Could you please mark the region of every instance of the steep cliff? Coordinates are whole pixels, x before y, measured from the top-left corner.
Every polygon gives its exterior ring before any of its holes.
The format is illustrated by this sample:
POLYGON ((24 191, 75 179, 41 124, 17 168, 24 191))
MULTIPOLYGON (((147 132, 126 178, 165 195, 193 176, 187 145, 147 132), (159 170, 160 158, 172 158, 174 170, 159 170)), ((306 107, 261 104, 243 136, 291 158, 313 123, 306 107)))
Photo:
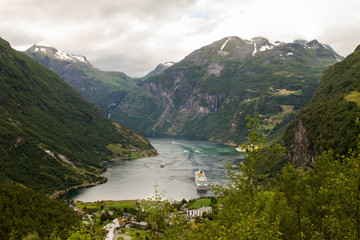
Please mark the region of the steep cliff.
POLYGON ((319 83, 321 76, 326 68, 342 59, 328 46, 320 43, 315 40, 309 42, 297 41, 293 43, 276 42, 272 43, 263 38, 254 38, 250 40, 244 40, 237 37, 227 37, 195 51, 160 74, 156 75, 137 85, 134 89, 113 112, 111 119, 141 132, 159 134, 182 135, 198 137, 225 143, 240 143, 246 140, 247 134, 245 116, 256 112, 260 114, 262 130, 265 134, 271 134, 289 121, 299 109, 303 107, 311 97, 319 83))
POLYGON ((360 45, 356 50, 341 62, 330 67, 324 74, 322 78, 321 83, 311 100, 295 119, 291 122, 282 140, 284 144, 289 150, 288 155, 291 162, 296 166, 302 166, 304 167, 313 165, 315 156, 325 150, 333 149, 334 154, 344 154, 350 149, 356 148, 356 140, 360 132, 360 128, 356 121, 360 115, 360 45))

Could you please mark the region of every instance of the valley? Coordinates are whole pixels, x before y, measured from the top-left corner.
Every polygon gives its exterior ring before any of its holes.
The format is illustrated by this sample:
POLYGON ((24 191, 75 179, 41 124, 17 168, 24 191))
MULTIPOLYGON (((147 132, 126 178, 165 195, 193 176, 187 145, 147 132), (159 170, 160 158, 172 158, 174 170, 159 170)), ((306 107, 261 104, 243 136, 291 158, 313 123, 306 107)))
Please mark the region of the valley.
POLYGON ((158 151, 159 155, 155 157, 130 160, 126 159, 122 160, 117 160, 106 164, 107 171, 101 174, 109 180, 100 185, 87 188, 83 188, 72 191, 65 195, 62 199, 71 200, 78 200, 86 202, 93 202, 99 200, 117 200, 146 199, 154 194, 155 188, 155 184, 158 192, 164 194, 167 199, 172 202, 178 200, 196 198, 203 196, 212 196, 213 194, 210 189, 203 193, 198 193, 194 185, 194 172, 200 169, 204 170, 206 174, 209 186, 216 185, 225 185, 227 181, 226 162, 235 167, 243 158, 243 153, 237 152, 234 147, 225 146, 217 143, 189 138, 169 137, 148 138, 151 144, 158 151), (166 167, 161 168, 160 164, 164 159, 167 163, 166 167))
POLYGON ((76 89, 88 100, 101 108, 104 116, 114 121, 144 134, 159 135, 177 135, 195 137, 232 145, 238 145, 246 141, 245 117, 254 112, 260 113, 262 132, 273 142, 279 140, 284 132, 282 128, 303 108, 319 84, 323 72, 326 68, 342 59, 330 46, 315 41, 296 41, 289 43, 279 41, 271 42, 264 38, 259 37, 248 40, 230 36, 196 50, 177 63, 171 62, 159 65, 143 78, 131 78, 122 73, 100 71, 92 66, 85 57, 63 52, 54 48, 35 45, 28 49, 25 53, 55 72, 76 89))
POLYGON ((359 202, 355 193, 360 178, 358 160, 360 149, 356 140, 360 132, 358 127, 359 103, 359 47, 344 60, 329 47, 316 41, 270 42, 264 38, 245 40, 235 37, 227 37, 192 52, 180 62, 161 65, 142 79, 130 79, 112 72, 113 79, 105 77, 108 73, 93 68, 85 57, 35 45, 27 53, 45 65, 54 64, 53 72, 23 54, 12 49, 4 39, 0 41, 1 118, 0 151, 2 203, 3 208, 0 235, 6 238, 14 236, 20 239, 58 238, 77 239, 87 236, 91 239, 105 239, 114 229, 108 224, 131 224, 132 230, 121 229, 116 231, 117 237, 172 239, 220 239, 243 239, 307 239, 314 236, 318 239, 360 238, 360 224, 352 219, 359 219, 359 202), (210 187, 206 192, 196 192, 193 173, 200 169, 204 170, 210 187), (40 225, 43 220, 39 215, 52 217, 58 211, 65 211, 60 216, 59 232, 52 230, 52 223, 40 225), (62 79, 53 73, 65 70, 68 80, 62 79), (20 200, 29 194, 29 208, 20 200), (22 221, 23 212, 35 220, 22 221), (86 71, 92 79, 78 77, 86 71), (83 97, 100 107, 102 111, 85 101, 83 97), (55 198, 63 195, 64 200, 48 198, 53 193, 55 198), (131 128, 152 137, 147 139, 131 128), (45 207, 35 212, 39 207, 52 205, 57 209, 45 207), (234 150, 239 144, 244 152, 234 150), (70 79, 78 79, 78 87, 70 79), (75 209, 70 212, 64 203, 75 209), (161 161, 166 161, 167 165, 160 167, 161 161), (95 72, 99 73, 98 78, 93 78, 95 72), (12 229, 11 221, 17 222, 12 229), (70 75, 75 68, 76 75, 70 75), (124 200, 118 202, 104 200, 124 200))

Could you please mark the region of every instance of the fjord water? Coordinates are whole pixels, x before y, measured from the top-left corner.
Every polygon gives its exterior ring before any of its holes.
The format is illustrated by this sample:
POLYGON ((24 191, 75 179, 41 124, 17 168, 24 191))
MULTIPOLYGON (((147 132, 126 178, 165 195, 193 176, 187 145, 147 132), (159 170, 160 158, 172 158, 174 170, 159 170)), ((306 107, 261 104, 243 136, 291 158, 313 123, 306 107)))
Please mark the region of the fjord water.
MULTIPOLYGON (((202 196, 197 191, 194 184, 194 172, 199 169, 205 170, 209 185, 225 185, 227 181, 226 162, 235 168, 244 156, 231 147, 212 142, 192 139, 162 137, 164 138, 148 138, 152 144, 160 154, 156 157, 127 160, 117 160, 107 164, 107 170, 103 175, 108 178, 108 182, 100 185, 71 191, 63 198, 84 201, 111 200, 144 199, 154 196, 155 184, 158 186, 157 191, 164 194, 169 201, 196 198, 202 196), (166 160, 167 164, 164 168, 159 167, 162 160, 166 160)), ((211 190, 202 195, 208 196, 212 195, 211 190)))

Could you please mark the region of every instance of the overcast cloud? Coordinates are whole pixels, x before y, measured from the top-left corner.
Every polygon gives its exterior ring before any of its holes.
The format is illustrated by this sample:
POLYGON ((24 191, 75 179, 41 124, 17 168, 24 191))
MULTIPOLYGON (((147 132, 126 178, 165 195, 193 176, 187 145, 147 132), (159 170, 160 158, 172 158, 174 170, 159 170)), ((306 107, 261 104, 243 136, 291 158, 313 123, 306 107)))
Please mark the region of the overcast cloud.
POLYGON ((0 36, 9 42, 15 49, 25 50, 35 44, 51 46, 67 52, 86 56, 94 66, 103 70, 121 71, 133 77, 139 77, 144 75, 155 68, 157 64, 169 61, 179 61, 194 50, 228 36, 237 36, 247 40, 259 36, 265 37, 272 41, 278 40, 291 43, 294 39, 316 39, 333 47, 340 55, 347 56, 360 44, 360 0, 299 0, 295 1, 285 0, 131 0, 63 0, 59 1, 43 0, 0 0, 0 36))

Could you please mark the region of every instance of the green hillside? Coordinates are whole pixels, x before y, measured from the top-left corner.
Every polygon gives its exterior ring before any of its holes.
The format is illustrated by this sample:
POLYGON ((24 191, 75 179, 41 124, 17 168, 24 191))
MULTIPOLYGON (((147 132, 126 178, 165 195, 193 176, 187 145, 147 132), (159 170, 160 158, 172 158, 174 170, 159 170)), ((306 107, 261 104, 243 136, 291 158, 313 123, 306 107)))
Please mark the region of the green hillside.
POLYGON ((46 195, 37 192, 33 190, 17 184, 12 184, 0 182, 0 239, 21 239, 31 234, 39 236, 39 239, 55 239, 56 236, 62 239, 66 239, 71 228, 80 224, 80 218, 74 211, 58 200, 49 199, 46 195))
POLYGON ((135 151, 137 156, 157 154, 148 141, 131 130, 117 126, 102 117, 100 110, 83 99, 79 93, 51 71, 24 54, 13 50, 7 42, 0 38, 0 178, 11 180, 48 193, 78 185, 89 184, 105 180, 99 174, 103 169, 103 162, 108 160, 114 155, 107 147, 112 143, 125 150, 122 157, 131 156, 131 152, 135 151))
POLYGON ((50 47, 34 45, 25 52, 28 55, 38 62, 49 68, 57 74, 64 80, 80 92, 82 96, 90 102, 101 108, 104 116, 107 116, 135 86, 140 81, 132 78, 121 72, 117 72, 103 71, 93 67, 90 62, 87 61, 86 57, 77 55, 69 54, 50 47))
POLYGON ((315 156, 319 153, 325 150, 333 149, 335 154, 345 154, 350 149, 355 149, 357 136, 360 132, 360 127, 357 123, 357 120, 360 116, 360 70, 360 46, 352 53, 341 62, 329 68, 324 74, 319 87, 316 91, 312 99, 290 125, 283 139, 284 144, 289 150, 289 155, 292 162, 296 165, 311 165, 315 156), (298 158, 303 154, 303 162, 298 158))
POLYGON ((245 117, 256 112, 260 114, 261 126, 261 132, 273 138, 280 137, 283 132, 279 132, 310 99, 318 85, 324 70, 342 58, 332 50, 330 46, 324 45, 315 40, 307 42, 281 43, 282 42, 271 43, 263 38, 255 38, 250 41, 234 37, 228 37, 194 51, 181 61, 168 68, 162 73, 152 77, 137 86, 113 112, 111 119, 129 127, 145 133, 194 136, 224 143, 237 144, 244 142, 247 138, 246 122, 245 117))

